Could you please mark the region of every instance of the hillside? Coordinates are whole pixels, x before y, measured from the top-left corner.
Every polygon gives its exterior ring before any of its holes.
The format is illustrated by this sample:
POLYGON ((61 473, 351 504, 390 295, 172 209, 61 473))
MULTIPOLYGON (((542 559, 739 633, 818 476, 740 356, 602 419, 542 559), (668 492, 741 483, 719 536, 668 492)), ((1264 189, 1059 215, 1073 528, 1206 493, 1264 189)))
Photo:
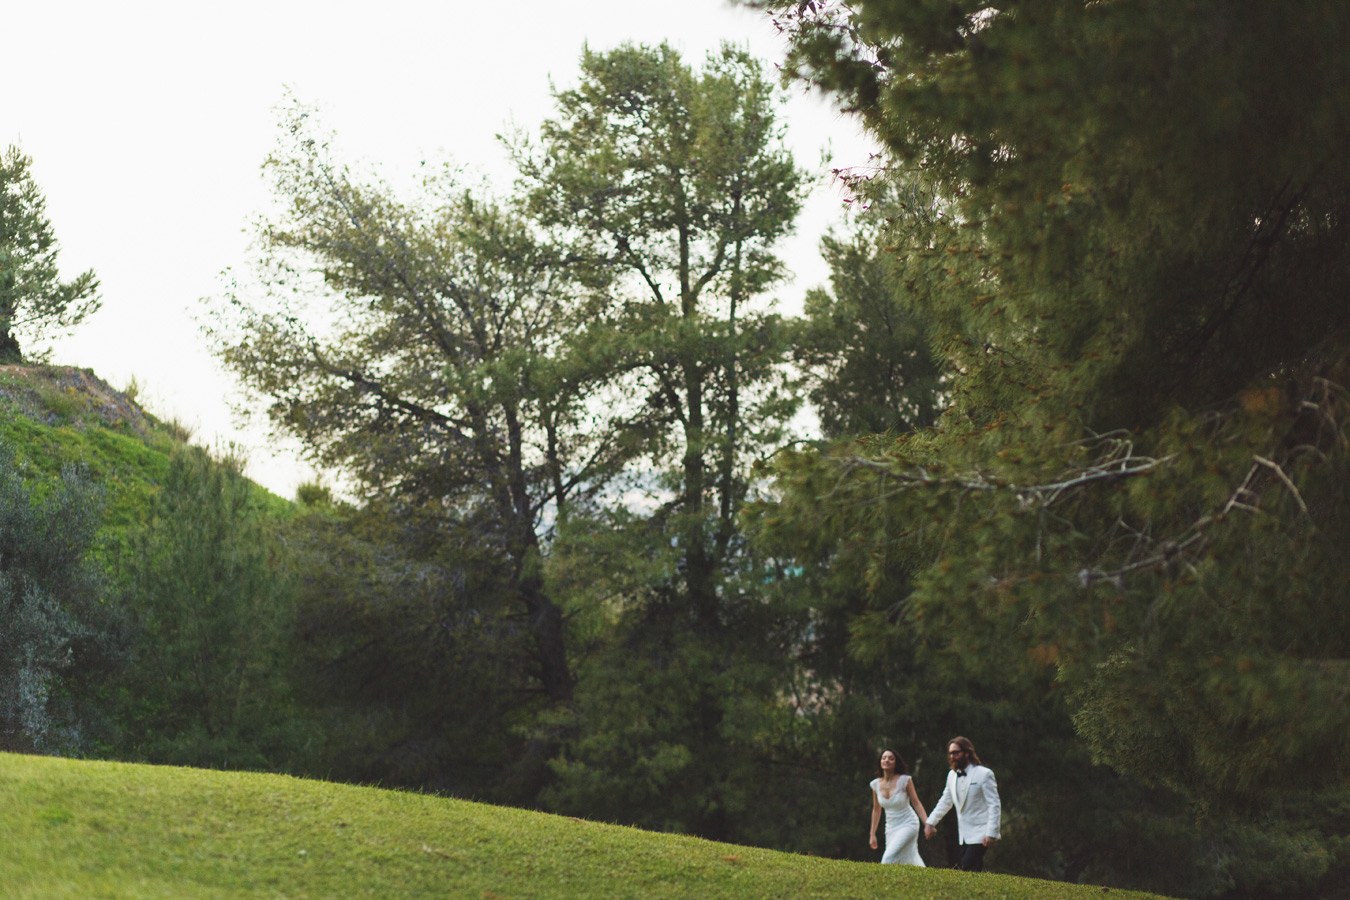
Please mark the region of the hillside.
POLYGON ((145 413, 133 400, 108 385, 88 370, 64 367, 0 365, 0 440, 9 445, 25 477, 38 481, 58 475, 65 464, 85 466, 93 480, 105 488, 109 505, 106 521, 115 527, 130 523, 166 470, 171 448, 185 436, 145 413))
MULTIPOLYGON (((9 897, 278 896, 696 896, 700 897, 845 896, 1086 898, 1101 896, 1107 889, 943 870, 922 870, 812 858, 438 797, 249 773, 223 772, 0 754, 0 883, 9 897)), ((1112 890, 1114 897, 1152 896, 1112 890)))
MULTIPOLYGON (((166 474, 171 450, 191 437, 179 423, 162 421, 142 408, 132 396, 111 387, 90 370, 64 366, 0 365, 0 440, 9 446, 26 477, 39 481, 57 476, 65 464, 81 465, 104 490, 107 503, 103 518, 105 538, 113 539, 141 519, 149 499, 166 474)), ((259 487, 259 499, 279 514, 290 505, 259 487)))
MULTIPOLYGON (((726 896, 1087 897, 1106 889, 941 870, 912 870, 788 854, 437 797, 258 774, 0 754, 0 897, 283 896, 726 896)), ((168 564, 160 601, 133 595, 126 612, 149 625, 108 641, 113 650, 90 671, 74 671, 55 698, 75 697, 95 738, 78 753, 226 767, 244 765, 362 780, 388 777, 359 770, 364 760, 384 754, 417 723, 445 713, 446 698, 465 695, 462 679, 440 693, 397 685, 399 711, 380 694, 340 708, 331 698, 353 681, 306 684, 303 697, 287 680, 298 649, 318 659, 342 651, 344 635, 277 624, 270 643, 256 637, 269 634, 245 606, 201 604, 167 605, 179 594, 197 599, 199 582, 179 584, 173 573, 199 575, 213 586, 211 560, 188 555, 188 564, 168 564), (213 675, 206 695, 191 694, 162 672, 204 671, 200 646, 240 648, 225 675, 213 675), (214 697, 248 697, 219 714, 221 738, 204 727, 214 697), (361 735, 362 728, 383 728, 387 744, 361 735), (196 645, 181 637, 206 634, 196 645)), ((165 482, 187 436, 180 427, 160 421, 85 369, 0 366, 0 437, 37 493, 69 463, 84 467, 106 495, 97 555, 112 569, 127 558, 119 545, 141 530, 157 499, 172 495, 165 482)), ((333 606, 345 616, 352 608, 362 641, 370 622, 396 635, 371 671, 389 672, 386 660, 405 661, 402 633, 361 605, 333 606)), ((247 491, 249 508, 287 516, 294 506, 252 485, 247 491)), ((448 744, 464 747, 480 737, 472 728, 442 730, 448 744)), ((255 596, 278 608, 294 599, 262 590, 255 596)), ((255 597, 228 584, 219 594, 228 600, 255 597)), ((56 653, 48 669, 65 678, 66 657, 56 653)), ((435 686, 440 661, 432 656, 424 669, 435 686)), ((408 607, 390 604, 401 628, 408 607)), ((413 596, 395 581, 395 597, 413 596)), ((187 541, 187 550, 211 543, 187 541)))

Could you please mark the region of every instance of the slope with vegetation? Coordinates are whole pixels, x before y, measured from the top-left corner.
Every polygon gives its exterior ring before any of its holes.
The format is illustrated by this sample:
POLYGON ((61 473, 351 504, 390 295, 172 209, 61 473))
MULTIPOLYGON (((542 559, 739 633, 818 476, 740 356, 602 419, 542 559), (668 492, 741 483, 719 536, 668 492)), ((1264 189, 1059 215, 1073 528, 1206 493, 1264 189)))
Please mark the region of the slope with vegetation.
POLYGON ((160 422, 145 413, 130 397, 113 389, 88 370, 36 365, 0 365, 0 438, 11 447, 25 476, 38 480, 58 475, 64 466, 81 465, 108 492, 105 523, 115 527, 132 523, 146 504, 155 484, 163 478, 171 449, 185 437, 180 427, 160 422))
POLYGON ((0 677, 0 747, 154 760, 275 767, 294 754, 258 752, 262 732, 279 730, 290 706, 277 702, 285 682, 279 655, 290 605, 272 531, 291 517, 293 506, 242 477, 240 460, 189 446, 182 426, 161 422, 87 370, 36 365, 0 367, 0 553, 0 630, 6 637, 6 664, 0 677), (256 712, 267 701, 277 706, 275 712, 256 712))
MULTIPOLYGON (((278 201, 258 234, 258 273, 209 310, 216 346, 272 419, 357 493, 347 504, 310 485, 292 506, 244 480, 239 461, 188 447, 75 369, 0 371, 7 455, 0 455, 0 638, 0 747, 216 768, 271 770, 441 793, 822 856, 865 859, 866 778, 883 746, 907 756, 924 800, 939 790, 948 736, 971 735, 1005 791, 1004 831, 988 865, 1022 875, 1214 897, 1337 895, 1350 873, 1347 732, 1350 319, 1341 293, 1350 276, 1347 58, 1350 15, 1331 4, 1276 10, 1219 3, 768 2, 790 35, 789 71, 818 83, 863 117, 887 151, 850 227, 825 241, 831 284, 809 294, 800 319, 780 314, 778 238, 792 228, 804 177, 782 147, 776 92, 753 58, 727 47, 692 66, 667 46, 584 52, 576 86, 555 92, 555 114, 511 148, 521 176, 512 195, 492 195, 445 168, 407 196, 344 165, 304 108, 287 112, 270 172, 278 201), (806 400, 819 412, 820 434, 795 434, 806 400)), ((494 820, 551 835, 541 820, 495 811, 494 820)), ((951 858, 944 840, 922 846, 931 864, 951 858)))
MULTIPOLYGON (((79 467, 105 492, 101 524, 106 537, 114 538, 141 521, 152 497, 168 475, 171 456, 191 439, 191 429, 176 420, 162 420, 139 405, 135 384, 123 392, 112 387, 91 370, 65 366, 15 364, 0 366, 0 441, 10 446, 23 476, 36 482, 55 477, 67 466, 79 467)), ((292 505, 255 484, 250 489, 251 497, 269 516, 283 517, 292 505)))
MULTIPOLYGON (((8 896, 441 896, 698 897, 851 896, 1066 898, 1100 896, 1104 890, 996 875, 977 875, 826 860, 452 799, 268 775, 63 760, 0 754, 0 879, 8 896)), ((1112 892, 1112 896, 1145 897, 1131 892, 1112 892)))

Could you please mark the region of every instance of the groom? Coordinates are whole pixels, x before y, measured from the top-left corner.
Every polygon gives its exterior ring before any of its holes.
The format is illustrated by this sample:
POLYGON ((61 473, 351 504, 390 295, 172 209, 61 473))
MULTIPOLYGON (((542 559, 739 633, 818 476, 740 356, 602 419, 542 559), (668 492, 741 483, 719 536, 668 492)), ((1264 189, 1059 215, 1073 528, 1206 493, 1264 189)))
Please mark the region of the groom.
POLYGON ((941 797, 932 810, 925 827, 925 836, 930 839, 936 834, 935 824, 951 809, 956 809, 960 845, 956 868, 966 871, 982 871, 985 850, 1000 837, 1001 807, 994 773, 982 765, 969 738, 957 736, 950 740, 947 747, 950 771, 941 797))

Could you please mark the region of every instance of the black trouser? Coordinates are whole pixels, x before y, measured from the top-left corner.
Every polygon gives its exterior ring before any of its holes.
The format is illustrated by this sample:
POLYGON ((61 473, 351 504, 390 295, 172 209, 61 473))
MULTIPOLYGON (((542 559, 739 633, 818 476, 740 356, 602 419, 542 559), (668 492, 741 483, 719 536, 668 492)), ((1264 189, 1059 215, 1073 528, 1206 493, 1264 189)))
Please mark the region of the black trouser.
POLYGON ((983 865, 983 859, 987 848, 982 844, 963 844, 958 845, 958 852, 956 866, 958 870, 977 872, 982 871, 983 865))

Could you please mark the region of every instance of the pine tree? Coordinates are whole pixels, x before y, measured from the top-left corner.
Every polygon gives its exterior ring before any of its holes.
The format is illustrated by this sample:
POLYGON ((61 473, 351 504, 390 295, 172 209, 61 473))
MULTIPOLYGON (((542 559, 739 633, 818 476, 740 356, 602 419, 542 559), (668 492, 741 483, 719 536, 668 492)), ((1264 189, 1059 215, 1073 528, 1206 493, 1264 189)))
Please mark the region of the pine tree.
POLYGON ((789 231, 800 205, 804 178, 784 148, 773 89, 748 53, 725 46, 696 69, 665 45, 583 53, 579 85, 556 94, 557 113, 542 126, 539 145, 516 148, 533 211, 544 223, 568 229, 572 249, 602 275, 606 302, 580 338, 591 356, 603 361, 615 402, 647 413, 646 428, 628 432, 635 451, 635 488, 650 495, 653 514, 634 518, 621 510, 608 512, 605 524, 625 523, 628 577, 605 576, 605 583, 623 583, 619 595, 594 593, 582 603, 613 621, 602 651, 587 667, 578 712, 580 736, 556 766, 564 777, 555 802, 575 807, 640 796, 665 784, 678 802, 653 811, 662 826, 725 837, 738 815, 727 723, 736 700, 766 684, 758 653, 774 646, 773 627, 753 604, 763 574, 751 570, 737 516, 749 488, 750 462, 779 442, 795 402, 784 370, 789 333, 766 296, 783 271, 774 243, 789 231), (638 709, 653 692, 663 695, 658 709, 638 709), (630 727, 634 714, 651 725, 637 733, 630 727))
POLYGON ((1340 288, 1350 274, 1350 165, 1334 150, 1350 136, 1346 12, 1328 5, 1281 7, 1211 3, 860 3, 847 7, 773 4, 793 36, 793 71, 837 93, 885 143, 897 178, 914 171, 952 205, 951 228, 894 249, 945 274, 921 299, 953 376, 951 407, 933 430, 875 447, 782 459, 788 511, 823 522, 835 541, 870 546, 873 559, 904 558, 916 568, 905 622, 932 640, 932 664, 1002 676, 1041 669, 1052 674, 1094 759, 1185 796, 1242 865, 1210 861, 1213 878, 1204 889, 1314 891, 1334 880, 1336 817, 1310 811, 1346 791, 1350 765, 1338 748, 1348 728, 1346 567, 1350 319, 1340 288), (1280 825, 1257 830, 1247 823, 1262 813, 1280 825), (1309 770, 1319 772, 1317 796, 1307 793, 1309 770))
MULTIPOLYGON (((532 714, 566 705, 574 690, 562 611, 543 580, 543 562, 551 529, 575 508, 591 506, 632 452, 620 436, 643 419, 645 411, 618 412, 594 400, 601 387, 594 362, 574 347, 594 304, 587 268, 564 253, 552 235, 523 215, 516 205, 465 187, 452 167, 433 168, 410 201, 376 179, 362 179, 336 160, 327 140, 317 137, 306 110, 289 112, 281 147, 266 166, 285 210, 260 228, 260 285, 253 295, 237 292, 217 319, 216 348, 252 391, 267 401, 267 414, 277 427, 298 437, 315 461, 343 472, 364 501, 385 501, 427 540, 452 542, 472 533, 481 563, 495 573, 528 638, 526 656, 514 660, 516 705, 532 714)), ((517 764, 516 802, 531 803, 546 779, 544 760, 551 742, 545 727, 524 743, 517 764)))
POLYGON ((0 154, 0 363, 22 362, 17 332, 24 332, 39 340, 53 333, 69 329, 99 308, 98 283, 93 271, 87 271, 68 281, 60 281, 57 263, 58 246, 46 213, 46 202, 31 173, 32 159, 13 145, 0 154))
POLYGON ((200 448, 181 446, 172 453, 163 484, 146 511, 146 518, 122 565, 137 632, 122 714, 125 730, 121 752, 152 761, 224 768, 279 768, 299 755, 306 736, 294 714, 282 653, 293 616, 292 594, 264 525, 258 488, 242 476, 242 460, 235 455, 216 459, 200 448))

